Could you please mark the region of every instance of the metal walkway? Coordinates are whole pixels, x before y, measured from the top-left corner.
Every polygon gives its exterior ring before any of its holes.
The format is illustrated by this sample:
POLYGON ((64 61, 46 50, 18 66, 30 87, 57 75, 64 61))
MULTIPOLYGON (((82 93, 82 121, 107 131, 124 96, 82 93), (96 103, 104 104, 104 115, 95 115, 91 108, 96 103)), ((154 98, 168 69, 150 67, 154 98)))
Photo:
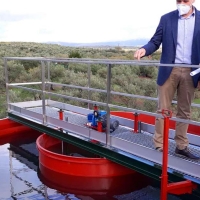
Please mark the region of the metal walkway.
MULTIPOLYGON (((61 104, 59 106, 59 102, 55 102, 48 100, 50 105, 56 105, 56 107, 50 106, 46 106, 46 116, 47 126, 53 129, 63 128, 65 134, 69 134, 75 137, 83 138, 87 140, 95 140, 99 141, 104 148, 106 148, 106 133, 102 133, 95 130, 91 129, 86 126, 87 120, 86 114, 91 112, 91 110, 85 109, 80 109, 78 114, 77 111, 78 107, 67 104, 61 104), (59 110, 57 107, 64 107, 69 109, 64 110, 64 115, 67 121, 60 121, 58 112, 59 110)), ((146 162, 153 162, 153 164, 158 166, 162 164, 162 153, 155 151, 154 148, 152 138, 152 134, 145 131, 141 131, 141 133, 133 133, 133 127, 134 121, 114 116, 111 117, 118 119, 121 124, 126 124, 127 126, 120 125, 115 131, 110 134, 110 144, 107 148, 111 149, 119 153, 129 153, 129 157, 132 154, 141 158, 146 159, 146 162)), ((183 176, 187 176, 192 180, 200 184, 200 161, 191 160, 183 157, 181 158, 174 153, 175 147, 175 142, 171 139, 169 142, 169 167, 173 173, 182 174, 183 176)), ((15 103, 11 104, 12 116, 18 116, 25 119, 32 121, 39 124, 42 124, 43 112, 41 105, 42 101, 34 101, 36 102, 31 102, 15 103)), ((193 153, 200 155, 200 147, 195 145, 190 144, 190 148, 193 153)), ((197 136, 190 136, 191 137, 195 137, 197 142, 200 138, 197 136)), ((146 124, 147 128, 149 126, 146 124)))
MULTIPOLYGON (((89 106, 96 104, 105 108, 107 115, 107 126, 110 127, 110 113, 112 109, 128 112, 141 114, 145 114, 152 117, 158 117, 163 118, 162 115, 134 108, 130 108, 113 103, 111 97, 113 95, 123 96, 127 98, 138 98, 144 101, 157 101, 157 98, 117 92, 111 90, 112 65, 147 66, 160 66, 161 64, 155 61, 147 61, 141 62, 137 61, 89 59, 74 59, 40 58, 4 57, 8 117, 13 120, 39 131, 48 134, 65 142, 67 142, 94 153, 137 171, 155 179, 160 180, 160 176, 162 172, 162 153, 155 150, 153 146, 152 137, 154 130, 154 125, 141 122, 141 133, 133 133, 134 121, 132 120, 115 116, 111 116, 118 120, 120 124, 119 128, 110 134, 110 129, 107 128, 105 133, 99 132, 86 126, 87 120, 87 114, 92 112, 91 110, 65 103, 71 101, 75 101, 89 106), (87 73, 89 82, 82 86, 51 82, 51 63, 68 63, 84 64, 83 67, 88 65, 87 73), (36 61, 41 63, 41 81, 35 80, 35 82, 21 83, 9 83, 8 64, 9 61, 23 61, 21 60, 32 61, 36 61), (91 88, 91 64, 106 65, 107 71, 105 81, 106 89, 91 88), (33 101, 16 102, 11 100, 10 89, 15 92, 20 90, 32 93, 36 93, 40 95, 41 100, 33 101), (65 95, 61 88, 74 89, 86 92, 89 95, 85 98, 71 95, 65 95), (91 100, 91 92, 100 93, 106 98, 104 102, 91 100), (60 120, 58 112, 60 109, 64 110, 65 120, 60 120), (54 86, 60 88, 60 93, 49 89, 54 86), (98 143, 94 143, 91 141, 98 141, 98 143)), ((175 143, 173 139, 174 134, 174 130, 169 130, 168 172, 168 178, 169 182, 177 182, 189 180, 199 186, 195 192, 200 198, 200 161, 196 161, 177 156, 174 152, 175 148, 175 143)), ((190 148, 193 153, 200 155, 200 136, 188 133, 190 144, 190 148)), ((169 120, 191 124, 200 127, 200 122, 180 119, 173 117, 169 120)), ((192 104, 193 107, 199 108, 200 104, 192 104)), ((187 66, 183 65, 183 67, 194 67, 198 68, 200 66, 187 66)), ((179 67, 175 65, 161 65, 166 66, 179 67)))

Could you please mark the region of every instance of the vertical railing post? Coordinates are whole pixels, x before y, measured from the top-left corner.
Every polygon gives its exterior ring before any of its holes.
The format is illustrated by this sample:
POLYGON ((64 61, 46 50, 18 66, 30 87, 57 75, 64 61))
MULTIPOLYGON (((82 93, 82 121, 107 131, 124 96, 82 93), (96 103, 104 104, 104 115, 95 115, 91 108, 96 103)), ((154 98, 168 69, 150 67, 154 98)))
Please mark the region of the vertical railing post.
MULTIPOLYGON (((49 93, 51 89, 51 85, 49 84, 50 80, 50 63, 48 60, 47 65, 47 72, 48 86, 48 91, 49 93)), ((48 99, 50 99, 50 95, 49 94, 48 99)))
POLYGON ((5 77, 6 91, 6 103, 7 113, 9 110, 9 105, 10 101, 9 96, 9 88, 8 83, 9 85, 8 80, 8 72, 7 59, 4 58, 4 69, 5 77))
MULTIPOLYGON (((92 87, 91 86, 91 66, 92 65, 88 64, 88 72, 87 70, 88 78, 88 88, 92 87)), ((88 90, 88 100, 91 100, 91 92, 92 91, 88 90)), ((91 105, 92 104, 88 103, 88 109, 91 109, 91 105)))
POLYGON ((45 65, 44 61, 41 61, 42 75, 42 104, 43 118, 43 124, 46 125, 47 121, 46 116, 46 112, 45 97, 45 65))
POLYGON ((108 64, 107 69, 107 120, 106 135, 106 145, 107 147, 111 145, 110 136, 110 109, 109 105, 111 96, 110 97, 111 85, 111 64, 108 64))
POLYGON ((168 147, 169 129, 169 118, 171 118, 172 114, 172 112, 168 110, 162 110, 162 114, 164 118, 164 125, 163 142, 163 149, 162 166, 161 184, 161 199, 163 200, 167 200, 168 186, 168 170, 167 172, 168 166, 168 147))

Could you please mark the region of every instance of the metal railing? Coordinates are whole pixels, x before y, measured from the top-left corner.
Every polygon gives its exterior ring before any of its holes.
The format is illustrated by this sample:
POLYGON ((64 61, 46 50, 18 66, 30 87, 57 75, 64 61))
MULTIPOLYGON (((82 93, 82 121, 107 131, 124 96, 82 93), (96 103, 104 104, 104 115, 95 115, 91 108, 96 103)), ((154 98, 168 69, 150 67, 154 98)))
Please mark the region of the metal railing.
MULTIPOLYGON (((168 166, 168 143, 169 121, 168 117, 163 116, 163 114, 158 114, 153 112, 149 112, 135 108, 126 107, 114 104, 111 99, 111 95, 116 95, 134 98, 139 98, 144 100, 148 100, 157 101, 158 98, 126 93, 123 93, 111 90, 112 80, 112 65, 121 65, 142 66, 146 67, 150 66, 181 67, 197 68, 197 73, 199 70, 199 65, 175 65, 161 64, 156 61, 139 61, 121 60, 99 59, 69 59, 47 58, 27 58, 9 57, 4 58, 5 70, 6 87, 7 105, 8 113, 10 110, 10 101, 9 92, 10 88, 15 88, 33 92, 41 93, 42 107, 43 125, 47 125, 46 116, 46 99, 54 97, 70 100, 74 100, 80 102, 87 103, 89 109, 91 104, 96 104, 105 107, 107 112, 106 146, 107 147, 112 146, 110 140, 110 110, 115 109, 123 111, 127 111, 139 114, 144 114, 160 118, 164 118, 164 121, 166 121, 164 131, 164 144, 165 146, 163 154, 163 171, 161 184, 162 188, 161 194, 163 199, 167 199, 167 194, 169 189, 174 189, 174 185, 168 184, 167 168, 168 166), (81 63, 88 64, 87 74, 88 76, 88 86, 80 86, 68 84, 52 82, 51 79, 50 67, 51 63, 81 63), (41 61, 41 81, 37 82, 17 83, 9 83, 8 73, 8 69, 7 62, 10 60, 14 60, 18 61, 20 60, 37 61, 41 61), (106 90, 91 87, 91 64, 101 64, 107 66, 106 83, 106 90), (88 99, 84 98, 62 94, 57 93, 49 90, 51 85, 55 86, 64 87, 83 90, 88 91, 88 99), (106 101, 104 102, 91 100, 91 92, 98 92, 106 94, 106 101), (40 90, 35 88, 25 87, 31 85, 38 85, 42 88, 40 90)), ((178 183, 176 187, 177 191, 185 186, 190 192, 197 187, 190 181, 184 181, 178 183)), ((170 116, 170 120, 175 121, 196 125, 200 126, 200 122, 189 120, 185 120, 170 116)), ((192 104, 193 107, 200 107, 200 104, 192 104)), ((173 103, 177 103, 175 100, 173 103)))
MULTIPOLYGON (((31 57, 5 57, 4 60, 5 72, 6 88, 7 110, 10 113, 10 96, 9 92, 11 88, 20 89, 24 91, 34 92, 39 94, 42 101, 42 112, 43 124, 47 126, 47 118, 46 103, 48 99, 55 98, 71 101, 76 101, 80 103, 87 104, 88 109, 95 104, 104 108, 107 112, 107 127, 110 127, 110 111, 113 110, 128 111, 134 113, 140 114, 144 114, 158 118, 163 118, 162 115, 155 112, 151 112, 143 110, 136 108, 123 106, 112 102, 111 97, 113 95, 117 95, 121 97, 126 97, 134 99, 141 99, 146 101, 148 100, 152 101, 157 102, 157 98, 153 97, 137 95, 138 94, 123 93, 111 90, 112 86, 112 67, 118 65, 128 65, 132 67, 137 66, 143 66, 147 67, 151 66, 182 67, 192 67, 197 68, 200 66, 194 65, 171 65, 161 64, 157 61, 150 61, 122 60, 100 59, 78 59, 68 58, 64 59, 54 58, 45 58, 39 57, 35 58, 31 57), (87 64, 87 76, 88 80, 87 82, 87 86, 80 86, 76 85, 53 82, 51 80, 51 75, 50 71, 52 63, 66 63, 87 64), (9 83, 8 64, 9 61, 40 61, 41 65, 40 67, 41 77, 41 81, 28 82, 24 83, 9 83), (106 89, 95 88, 91 86, 91 64, 101 64, 107 67, 106 79, 106 89), (53 86, 64 87, 68 88, 81 90, 89 92, 87 98, 79 97, 71 95, 62 94, 61 89, 58 93, 49 89, 53 86), (102 93, 106 96, 106 100, 104 102, 96 100, 91 100, 91 92, 95 92, 102 93), (29 86, 39 86, 39 89, 31 88, 29 86)), ((175 118, 177 117, 173 117, 169 120, 175 121, 187 123, 187 124, 200 125, 200 122, 196 121, 181 119, 175 118)), ((110 144, 110 128, 106 128, 106 145, 109 146, 110 144)), ((193 104, 192 107, 200 107, 200 104, 193 104)), ((176 101, 173 102, 176 103, 176 101)))
MULTIPOLYGON (((45 124, 45 117, 46 113, 45 104, 45 100, 47 96, 50 98, 54 96, 55 97, 77 101, 87 103, 89 108, 91 104, 97 104, 106 107, 108 114, 110 113, 110 109, 116 109, 126 111, 148 114, 148 115, 162 118, 162 115, 154 113, 127 107, 118 105, 112 104, 111 99, 111 95, 117 95, 131 98, 135 99, 139 98, 145 100, 149 100, 157 102, 158 99, 155 97, 143 96, 135 94, 125 93, 110 90, 111 89, 112 66, 120 65, 139 66, 143 66, 147 67, 152 66, 160 67, 158 66, 173 67, 188 67, 199 68, 199 65, 192 65, 162 64, 157 61, 147 60, 142 61, 132 60, 124 60, 102 59, 85 59, 65 58, 67 59, 59 58, 54 58, 32 57, 5 57, 4 60, 5 71, 6 91, 7 109, 9 112, 9 102, 10 104, 9 89, 12 88, 16 88, 28 91, 39 93, 41 96, 43 106, 43 110, 44 122, 45 124), (52 82, 51 79, 50 69, 51 63, 70 63, 83 64, 83 63, 88 65, 87 73, 88 77, 88 86, 79 86, 75 85, 52 82), (41 81, 39 82, 13 83, 9 83, 8 72, 8 61, 40 61, 41 65, 41 81), (91 88, 91 64, 101 64, 107 66, 106 85, 106 89, 104 90, 96 88, 91 88), (50 86, 56 86, 83 90, 88 91, 88 99, 78 97, 60 94, 50 91, 50 86), (106 102, 93 101, 90 99, 91 95, 91 92, 98 92, 106 94, 106 102), (40 90, 28 87, 26 87, 32 85, 38 85, 42 88, 40 90)), ((200 125, 197 121, 178 119, 176 117, 172 117, 171 120, 188 123, 189 124, 200 125)), ((192 104, 193 108, 194 107, 200 108, 200 104, 192 104)), ((178 102, 174 101, 172 103, 176 104, 178 102)))

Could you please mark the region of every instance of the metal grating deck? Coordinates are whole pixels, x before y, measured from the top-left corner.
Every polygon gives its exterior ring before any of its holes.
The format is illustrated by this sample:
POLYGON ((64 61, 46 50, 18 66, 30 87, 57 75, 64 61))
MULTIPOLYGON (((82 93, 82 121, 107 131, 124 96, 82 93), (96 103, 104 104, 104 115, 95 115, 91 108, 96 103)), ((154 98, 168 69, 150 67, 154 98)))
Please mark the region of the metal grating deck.
MULTIPOLYGON (((120 124, 124 125, 124 121, 126 121, 127 126, 120 125, 117 130, 116 130, 109 135, 110 141, 107 147, 107 134, 99 132, 95 130, 89 128, 85 125, 87 122, 87 114, 93 112, 90 110, 81 108, 67 104, 63 104, 59 102, 48 101, 50 102, 45 107, 46 126, 52 129, 61 128, 70 134, 75 137, 79 137, 88 140, 86 138, 99 141, 105 148, 108 148, 122 155, 129 156, 127 157, 134 159, 136 155, 137 157, 142 159, 144 163, 149 163, 148 165, 157 167, 162 165, 162 154, 154 149, 152 138, 153 134, 146 131, 142 131, 141 133, 133 133, 132 128, 134 125, 134 121, 122 118, 120 124), (64 118, 67 118, 67 121, 63 121, 59 120, 59 114, 58 112, 61 107, 64 111, 64 118)), ((200 185, 200 161, 190 160, 192 159, 181 158, 174 153, 175 147, 175 142, 171 139, 169 139, 169 147, 168 166, 168 170, 172 173, 179 174, 178 176, 184 176, 188 179, 196 182, 200 185)), ((43 124, 43 120, 44 118, 43 114, 44 110, 42 108, 41 103, 33 102, 23 102, 17 103, 10 104, 10 110, 9 112, 16 116, 20 116, 20 117, 33 122, 37 124, 43 124)), ((200 146, 190 145, 190 148, 193 153, 200 155, 200 146)), ((198 141, 200 137, 196 136, 198 141)), ((148 126, 147 123, 144 127, 148 126)))
MULTIPOLYGON (((111 133, 111 136, 114 137, 143 146, 152 149, 154 149, 154 147, 152 138, 153 134, 142 131, 141 133, 133 133, 133 132, 130 128, 122 126, 119 126, 118 129, 111 133)), ((68 118, 68 122, 71 123, 81 126, 86 127, 85 124, 87 123, 87 119, 86 116, 75 113, 68 111, 64 111, 64 116, 68 118)), ((58 109, 57 109, 50 107, 46 107, 46 115, 54 118, 59 119, 58 116, 58 109)), ((169 155, 173 156, 178 157, 174 152, 176 147, 176 145, 174 141, 173 140, 169 140, 169 155)), ((192 152, 200 156, 200 147, 194 146, 195 145, 190 145, 191 152, 192 152)), ((32 108, 28 109, 30 110, 37 113, 42 114, 42 110, 41 106, 36 108, 32 108)), ((200 160, 198 161, 193 160, 185 158, 182 159, 193 161, 191 162, 194 162, 200 164, 200 160)))

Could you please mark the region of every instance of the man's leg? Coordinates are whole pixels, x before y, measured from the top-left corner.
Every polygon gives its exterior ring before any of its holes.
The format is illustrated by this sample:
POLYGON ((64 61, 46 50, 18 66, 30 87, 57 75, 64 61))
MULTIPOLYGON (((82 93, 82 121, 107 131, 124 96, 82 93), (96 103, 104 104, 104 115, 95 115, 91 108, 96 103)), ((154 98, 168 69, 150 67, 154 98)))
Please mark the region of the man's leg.
MULTIPOLYGON (((194 93, 195 89, 193 83, 192 77, 190 76, 190 72, 191 72, 190 68, 181 68, 181 76, 180 83, 177 90, 178 103, 177 106, 177 118, 186 119, 190 119, 191 117, 191 104, 194 98, 194 93)), ((176 133, 175 138, 174 138, 176 142, 177 148, 181 150, 185 149, 185 147, 187 147, 189 142, 187 136, 188 124, 183 123, 181 122, 177 122, 176 125, 176 133)))
MULTIPOLYGON (((177 68, 173 68, 172 72, 171 72, 170 76, 167 80, 162 86, 158 86, 158 106, 157 113, 160 114, 161 114, 163 109, 167 109, 170 110, 171 108, 171 103, 173 99, 174 95, 176 91, 179 79, 177 73, 178 75, 178 71, 177 68)), ((156 118, 155 125, 155 132, 153 138, 155 148, 163 148, 163 138, 164 120, 161 118, 156 118)))

